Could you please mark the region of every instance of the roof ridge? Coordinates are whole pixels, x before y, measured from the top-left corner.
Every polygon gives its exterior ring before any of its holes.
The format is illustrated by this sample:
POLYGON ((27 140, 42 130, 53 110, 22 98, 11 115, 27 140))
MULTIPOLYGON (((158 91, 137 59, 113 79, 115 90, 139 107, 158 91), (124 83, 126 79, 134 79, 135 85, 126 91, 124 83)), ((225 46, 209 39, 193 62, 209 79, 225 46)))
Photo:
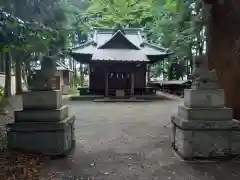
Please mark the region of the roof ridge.
POLYGON ((66 66, 68 65, 66 65, 59 60, 56 61, 57 65, 58 65, 62 67, 68 69, 66 70, 73 71, 68 67, 66 66))
MULTIPOLYGON (((98 28, 94 27, 96 28, 92 28, 92 30, 99 30, 102 31, 100 30, 113 31, 117 29, 113 28, 98 28)), ((130 30, 134 31, 132 30, 139 31, 144 31, 144 28, 122 28, 123 30, 127 30, 132 31, 130 30)))
MULTIPOLYGON (((64 68, 69 71, 73 71, 73 70, 67 67, 67 66, 60 62, 60 60, 56 60, 57 67, 58 66, 64 68)), ((33 68, 33 69, 37 70, 35 69, 41 70, 41 64, 37 65, 37 66, 33 68)))
POLYGON ((78 46, 70 48, 73 50, 76 49, 81 48, 88 45, 93 43, 93 40, 90 40, 86 42, 78 45, 78 46))
POLYGON ((159 45, 150 43, 146 41, 143 41, 142 44, 146 44, 152 47, 153 47, 166 51, 166 52, 169 51, 169 48, 165 48, 159 45))

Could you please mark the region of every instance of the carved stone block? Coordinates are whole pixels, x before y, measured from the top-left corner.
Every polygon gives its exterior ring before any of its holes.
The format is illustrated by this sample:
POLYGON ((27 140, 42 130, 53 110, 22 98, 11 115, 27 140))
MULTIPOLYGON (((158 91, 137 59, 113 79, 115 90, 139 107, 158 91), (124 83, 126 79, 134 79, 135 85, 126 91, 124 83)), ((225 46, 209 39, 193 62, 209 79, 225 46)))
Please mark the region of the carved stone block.
POLYGON ((231 121, 232 119, 232 110, 233 109, 224 107, 225 108, 189 108, 185 106, 179 106, 178 111, 178 115, 182 118, 191 121, 227 121, 227 120, 231 121))
POLYGON ((225 106, 224 99, 224 90, 220 89, 216 89, 200 90, 189 89, 185 89, 184 92, 184 105, 188 107, 195 108, 221 108, 225 106))
POLYGON ((54 90, 56 91, 33 91, 27 92, 22 95, 23 107, 24 110, 33 110, 53 109, 57 109, 61 108, 62 104, 62 99, 61 92, 58 90, 54 90))
POLYGON ((60 121, 68 117, 68 106, 62 106, 61 108, 52 110, 27 110, 15 111, 15 122, 19 123, 20 122, 55 122, 60 121))

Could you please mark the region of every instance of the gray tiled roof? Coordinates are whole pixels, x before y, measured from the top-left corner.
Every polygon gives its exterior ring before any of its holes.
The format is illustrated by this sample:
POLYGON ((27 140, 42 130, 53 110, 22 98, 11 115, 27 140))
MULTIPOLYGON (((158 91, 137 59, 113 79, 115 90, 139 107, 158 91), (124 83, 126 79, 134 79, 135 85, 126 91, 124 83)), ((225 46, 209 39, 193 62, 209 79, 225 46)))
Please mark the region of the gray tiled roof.
POLYGON ((154 45, 145 41, 144 42, 144 38, 143 29, 139 28, 127 28, 129 29, 124 29, 124 34, 122 33, 123 37, 117 37, 121 40, 126 37, 127 41, 129 41, 132 45, 137 47, 138 50, 134 50, 131 48, 122 50, 122 49, 109 49, 105 49, 107 48, 100 50, 99 48, 110 41, 114 35, 113 36, 114 30, 115 29, 93 29, 92 34, 92 40, 78 47, 72 49, 72 53, 76 55, 84 55, 88 54, 92 55, 92 60, 111 60, 138 61, 149 61, 148 56, 156 56, 160 58, 163 57, 167 56, 169 54, 168 49, 162 47, 157 45, 154 45))
POLYGON ((90 45, 84 46, 85 47, 80 46, 76 48, 74 48, 72 49, 72 53, 81 54, 93 54, 93 52, 97 49, 96 45, 95 45, 92 43, 88 44, 90 45))
POLYGON ((112 60, 119 61, 143 61, 148 62, 149 60, 145 54, 138 50, 126 49, 96 49, 98 50, 94 51, 92 58, 92 60, 109 60, 114 61, 112 60))
MULTIPOLYGON (((95 32, 93 36, 94 41, 100 46, 104 44, 107 41, 113 36, 114 29, 94 29, 95 32)), ((129 40, 130 41, 134 44, 139 47, 142 42, 141 37, 138 36, 142 34, 143 29, 137 28, 130 28, 128 29, 124 29, 125 35, 129 40)))
POLYGON ((127 38, 127 36, 123 34, 119 29, 117 32, 112 35, 109 39, 105 41, 106 42, 97 47, 100 49, 104 49, 102 48, 106 49, 105 47, 112 42, 115 43, 113 42, 118 42, 117 39, 121 39, 121 41, 124 41, 124 44, 128 44, 129 49, 133 49, 140 50, 140 47, 139 46, 135 44, 127 38))
POLYGON ((142 46, 141 48, 143 52, 147 55, 163 55, 167 53, 168 49, 163 48, 149 43, 148 42, 144 42, 140 45, 142 46))

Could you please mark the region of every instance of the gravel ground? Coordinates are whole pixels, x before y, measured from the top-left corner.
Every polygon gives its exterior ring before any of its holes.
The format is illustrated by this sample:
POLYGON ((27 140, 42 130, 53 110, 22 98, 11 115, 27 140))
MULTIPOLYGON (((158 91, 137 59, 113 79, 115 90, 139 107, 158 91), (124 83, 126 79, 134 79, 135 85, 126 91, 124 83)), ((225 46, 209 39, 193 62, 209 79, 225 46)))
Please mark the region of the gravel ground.
POLYGON ((63 180, 135 180, 213 180, 237 180, 240 178, 239 163, 238 159, 222 162, 184 162, 172 151, 170 138, 171 130, 170 116, 177 112, 177 106, 182 102, 177 100, 163 100, 165 101, 137 103, 104 103, 82 102, 68 102, 71 113, 76 114, 76 137, 77 141, 75 150, 67 158, 54 160, 46 166, 42 173, 42 179, 63 180))

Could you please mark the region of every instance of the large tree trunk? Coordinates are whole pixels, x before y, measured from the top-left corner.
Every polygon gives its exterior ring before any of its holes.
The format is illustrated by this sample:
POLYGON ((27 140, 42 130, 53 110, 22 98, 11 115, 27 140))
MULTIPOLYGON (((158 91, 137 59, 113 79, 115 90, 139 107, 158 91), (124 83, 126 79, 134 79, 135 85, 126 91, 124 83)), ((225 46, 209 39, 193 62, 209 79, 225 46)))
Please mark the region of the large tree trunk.
POLYGON ((232 0, 219 1, 209 0, 204 0, 212 4, 211 18, 211 22, 209 24, 208 47, 208 51, 209 67, 216 70, 216 72, 219 82, 220 87, 225 90, 225 95, 226 105, 233 108, 233 112, 234 118, 240 120, 240 92, 239 94, 240 86, 240 30, 240 16, 239 12, 240 6, 240 1, 232 0))
POLYGON ((5 58, 5 80, 4 95, 6 97, 10 97, 11 95, 11 56, 10 52, 6 52, 5 55, 6 55, 5 58))

